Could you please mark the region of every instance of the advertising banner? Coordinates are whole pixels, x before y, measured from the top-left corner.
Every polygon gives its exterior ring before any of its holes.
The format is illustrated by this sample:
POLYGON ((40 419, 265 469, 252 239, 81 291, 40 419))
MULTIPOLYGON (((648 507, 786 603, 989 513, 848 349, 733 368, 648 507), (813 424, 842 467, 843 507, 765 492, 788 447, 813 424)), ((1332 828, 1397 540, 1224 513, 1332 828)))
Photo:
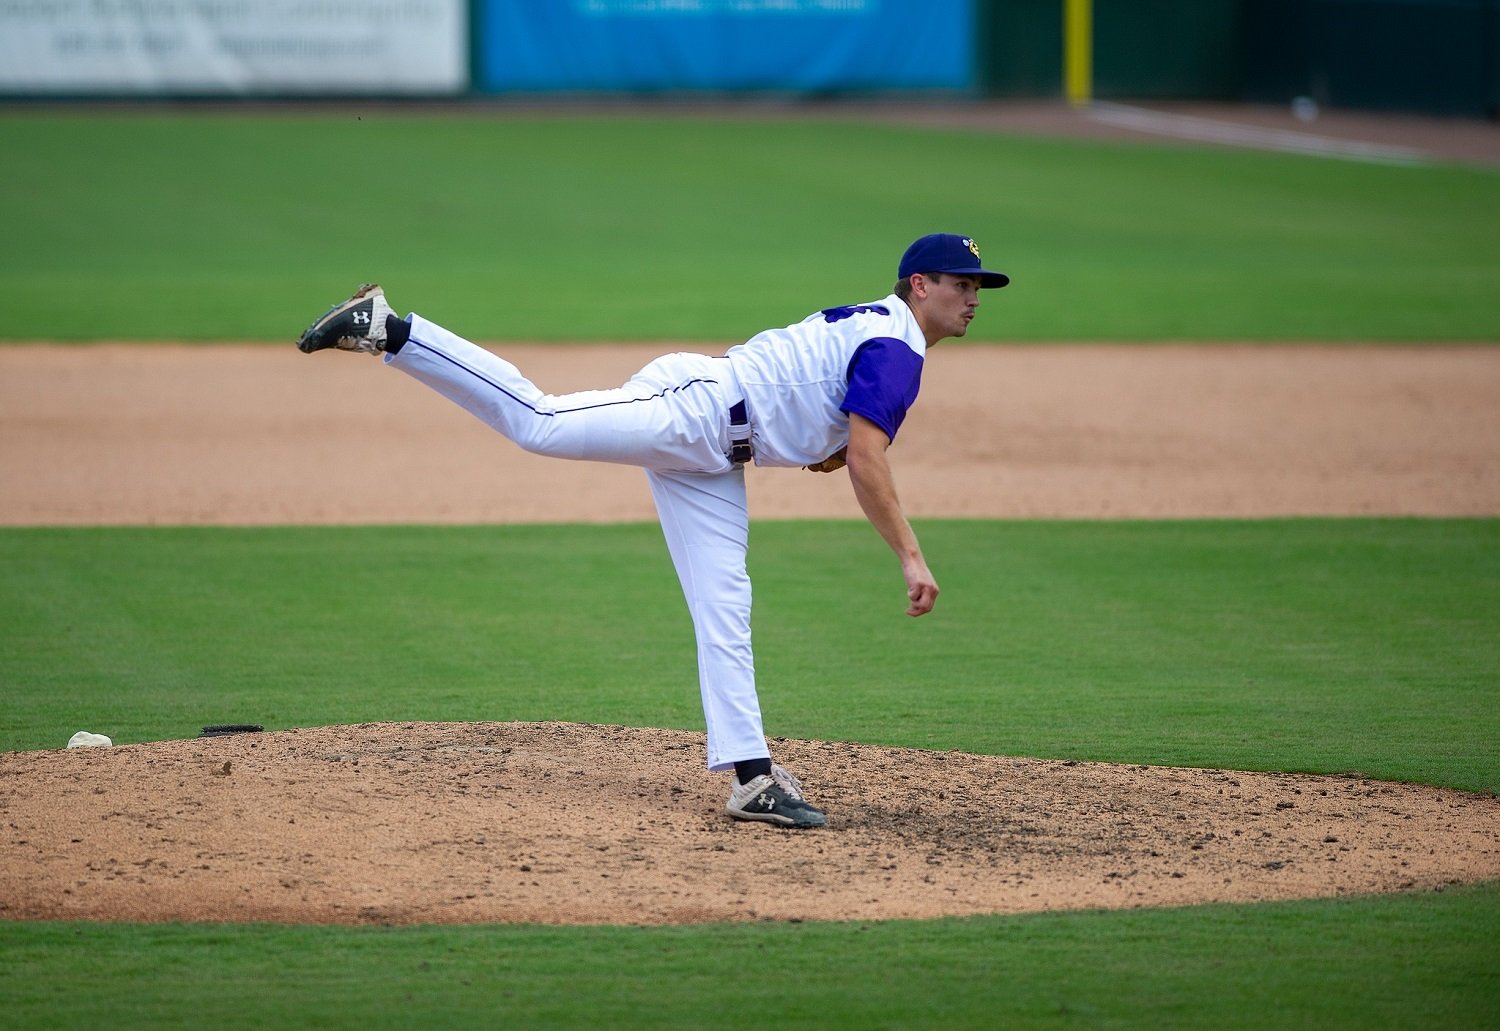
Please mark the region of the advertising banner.
POLYGON ((628 91, 767 91, 801 93, 894 90, 968 90, 975 84, 971 0, 551 0, 478 0, 476 86, 491 92, 628 91))
POLYGON ((123 95, 360 94, 450 94, 468 88, 468 7, 464 0, 0 0, 0 93, 123 95))

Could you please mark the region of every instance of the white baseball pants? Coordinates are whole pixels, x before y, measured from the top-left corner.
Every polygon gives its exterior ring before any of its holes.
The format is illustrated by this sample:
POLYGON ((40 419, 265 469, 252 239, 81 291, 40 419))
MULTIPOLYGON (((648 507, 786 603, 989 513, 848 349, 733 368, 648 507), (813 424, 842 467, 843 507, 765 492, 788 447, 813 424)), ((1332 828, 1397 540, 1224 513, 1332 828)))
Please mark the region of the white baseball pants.
POLYGON ((644 466, 663 530, 694 625, 710 770, 728 770, 738 761, 768 756, 755 684, 750 628, 751 586, 746 567, 749 520, 743 467, 730 461, 729 407, 743 399, 727 359, 683 353, 659 357, 618 388, 559 395, 545 395, 512 364, 431 322, 413 314, 410 338, 398 353, 385 355, 385 362, 430 386, 529 452, 556 457, 644 466))

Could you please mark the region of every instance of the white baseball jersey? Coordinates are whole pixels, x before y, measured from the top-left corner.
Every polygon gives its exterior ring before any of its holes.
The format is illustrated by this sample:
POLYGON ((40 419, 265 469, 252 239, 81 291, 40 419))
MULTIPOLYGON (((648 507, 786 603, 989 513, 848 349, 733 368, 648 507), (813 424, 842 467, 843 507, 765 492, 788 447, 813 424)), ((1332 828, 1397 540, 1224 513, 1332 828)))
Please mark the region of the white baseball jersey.
POLYGON ((763 466, 801 466, 819 462, 848 444, 850 412, 871 419, 893 440, 918 392, 926 347, 925 336, 907 304, 893 294, 880 301, 822 310, 791 326, 765 331, 726 352, 748 405, 755 464, 763 466))

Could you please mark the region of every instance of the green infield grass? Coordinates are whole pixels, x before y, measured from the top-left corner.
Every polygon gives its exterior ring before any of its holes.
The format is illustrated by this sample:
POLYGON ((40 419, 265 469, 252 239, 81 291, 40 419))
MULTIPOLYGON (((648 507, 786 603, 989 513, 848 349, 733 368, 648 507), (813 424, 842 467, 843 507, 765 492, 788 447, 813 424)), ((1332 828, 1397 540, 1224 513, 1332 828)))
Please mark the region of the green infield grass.
MULTIPOLYGON (((1289 520, 1124 523, 928 522, 920 530, 945 592, 934 616, 909 620, 898 566, 869 527, 853 523, 763 523, 752 530, 758 677, 770 731, 779 735, 1030 756, 1262 770, 1336 772, 1500 792, 1500 520, 1289 520)), ((206 722, 255 722, 273 728, 389 720, 561 720, 702 729, 690 624, 657 527, 168 528, 14 529, 0 532, 5 638, 0 677, 10 690, 0 749, 57 747, 81 727, 128 742, 191 736, 206 722)))
POLYGON ((682 340, 733 343, 827 305, 874 299, 889 290, 901 249, 925 231, 963 231, 979 239, 987 263, 1014 275, 1012 288, 988 296, 971 340, 1145 340, 1494 341, 1500 338, 1500 170, 1448 166, 1398 167, 1147 142, 1088 142, 891 126, 855 119, 402 111, 354 104, 338 111, 11 111, 0 114, 0 219, 7 228, 7 258, 0 261, 0 340, 286 340, 365 278, 381 280, 401 310, 415 309, 476 340, 682 340))

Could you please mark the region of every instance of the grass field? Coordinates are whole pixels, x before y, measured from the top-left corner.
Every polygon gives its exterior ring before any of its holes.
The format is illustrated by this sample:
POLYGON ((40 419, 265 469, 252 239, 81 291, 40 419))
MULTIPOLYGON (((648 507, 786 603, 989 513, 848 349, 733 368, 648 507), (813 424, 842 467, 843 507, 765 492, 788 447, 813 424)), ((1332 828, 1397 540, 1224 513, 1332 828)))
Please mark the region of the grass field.
MULTIPOLYGON (((945 572, 942 619, 905 620, 899 581, 878 537, 861 523, 764 523, 753 529, 751 569, 757 588, 758 679, 771 726, 789 736, 1043 757, 1248 769, 1344 773, 1500 792, 1500 717, 1494 705, 1500 659, 1500 520, 1291 520, 1258 522, 1055 523, 936 521, 919 525, 931 563, 945 572), (850 625, 880 628, 857 647, 829 647, 850 625)), ((78 726, 97 724, 121 743, 191 736, 206 722, 256 722, 275 728, 389 720, 564 720, 702 729, 690 626, 657 526, 602 527, 30 529, 0 531, 6 647, 0 655, 0 681, 14 685, 0 749, 59 747, 78 726)))
POLYGON ((1256 153, 1041 139, 872 125, 864 121, 657 117, 462 117, 351 108, 341 114, 0 114, 0 219, 8 227, 8 257, 0 260, 0 337, 11 339, 277 339, 366 278, 380 279, 396 301, 481 340, 671 339, 736 341, 830 304, 869 300, 888 291, 901 250, 918 235, 938 229, 975 235, 988 262, 1015 277, 973 331, 983 340, 1494 340, 1500 337, 1500 170, 1389 167, 1256 153))
POLYGON ((1500 950, 1494 937, 1500 894, 1492 885, 1420 896, 1154 911, 1058 914, 913 923, 740 925, 658 929, 503 927, 376 929, 45 924, 0 924, 0 994, 15 1027, 521 1027, 1034 1028, 1237 1028, 1248 1029, 1491 1028, 1500 1022, 1500 950), (752 987, 772 981, 788 989, 767 1005, 752 987))
MULTIPOLYGON (((0 337, 9 340, 278 340, 363 278, 382 277, 396 299, 481 339, 739 339, 784 317, 885 291, 905 243, 935 227, 972 233, 1015 282, 981 320, 983 339, 1500 341, 1500 174, 1470 169, 1388 167, 1174 147, 1036 140, 846 123, 611 117, 470 118, 351 109, 340 114, 0 113, 0 206, 11 244, 0 264, 0 337)), ((1344 772, 1500 791, 1500 521, 1376 519, 1134 523, 933 522, 919 527, 945 586, 942 620, 905 621, 888 609, 894 571, 868 527, 833 523, 756 525, 752 554, 764 703, 778 734, 1011 754, 1272 770, 1344 772), (870 655, 830 650, 826 640, 860 619, 883 627, 870 655)), ((0 1006, 15 1026, 572 1026, 609 1024, 897 1027, 1500 1027, 1500 885, 1419 895, 1274 905, 882 924, 570 929, 523 927, 372 929, 0 923, 0 1006), (776 1007, 760 1006, 751 987, 775 979, 794 988, 776 1007)), ((83 725, 126 742, 192 735, 202 723, 253 718, 272 727, 380 720, 561 719, 699 728, 689 625, 655 526, 326 529, 11 529, 0 531, 0 749, 57 747, 83 725), (418 628, 402 616, 408 607, 442 615, 418 628)))

